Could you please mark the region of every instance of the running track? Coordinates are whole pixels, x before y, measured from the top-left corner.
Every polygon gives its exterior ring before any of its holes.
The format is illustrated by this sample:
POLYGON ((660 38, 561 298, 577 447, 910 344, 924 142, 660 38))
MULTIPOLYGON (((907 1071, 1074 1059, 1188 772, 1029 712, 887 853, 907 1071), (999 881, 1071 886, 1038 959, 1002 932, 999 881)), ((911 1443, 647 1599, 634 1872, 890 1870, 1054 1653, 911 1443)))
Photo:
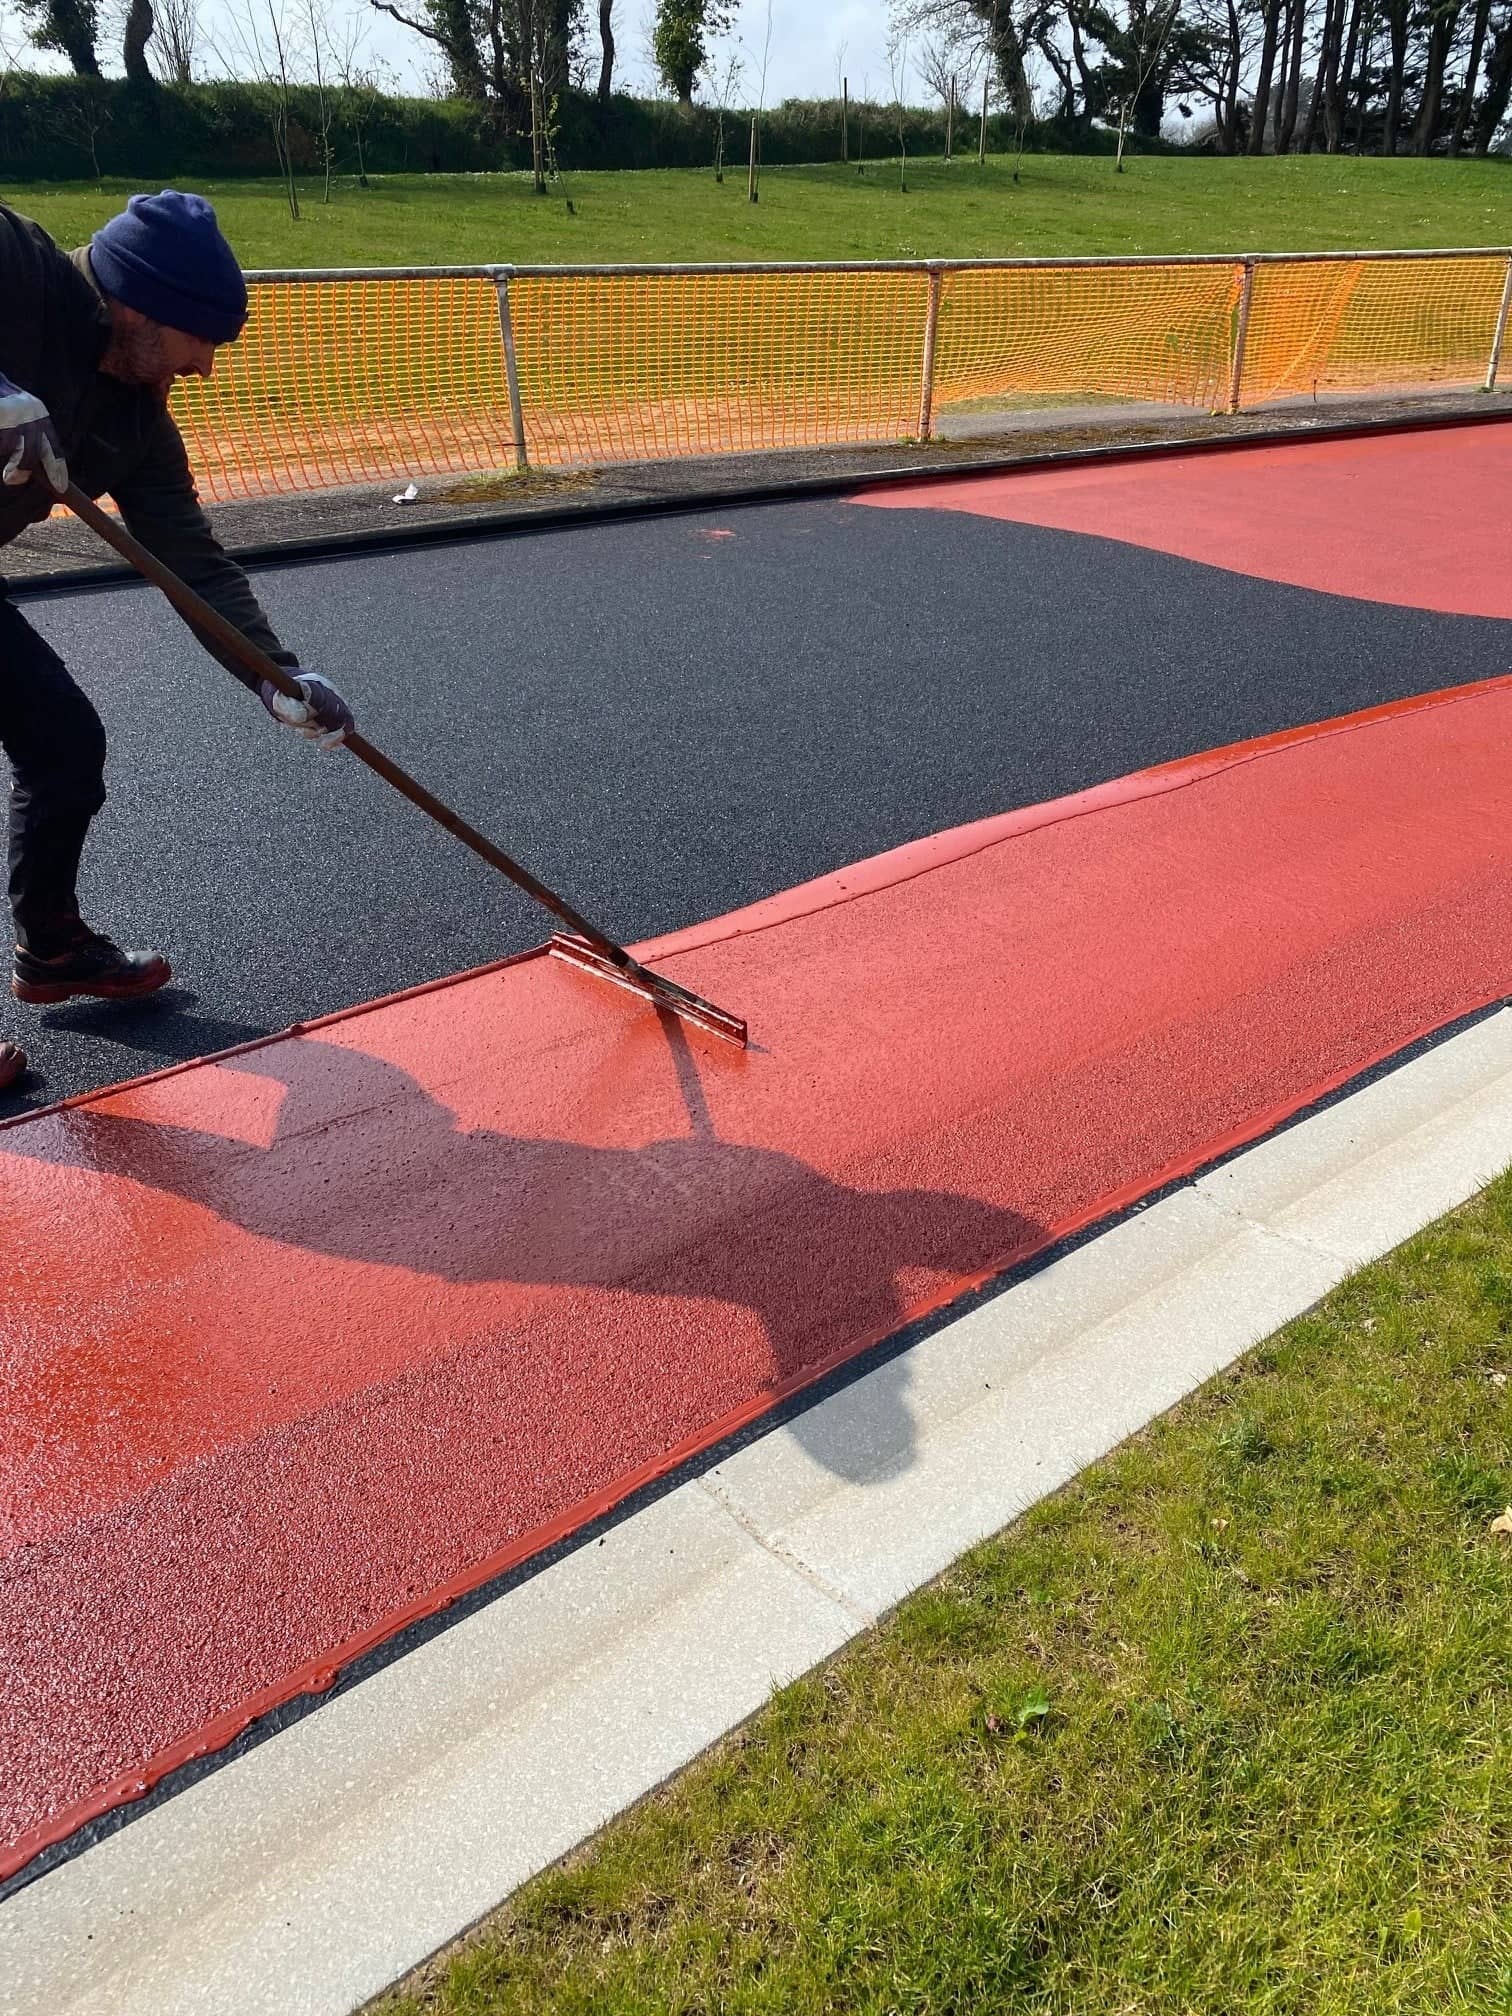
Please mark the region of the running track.
MULTIPOLYGON (((598 894, 663 923, 674 892, 740 884, 756 908, 652 947, 674 975, 749 1015, 757 1047, 742 1058, 546 960, 531 957, 0 1131, 6 1416, 0 1826, 7 1869, 438 1603, 506 1566, 917 1315, 1204 1160, 1512 984, 1512 628, 1508 430, 1487 429, 926 488, 869 505, 744 514, 725 525, 628 527, 631 572, 592 577, 627 592, 663 546, 685 601, 659 604, 658 633, 678 672, 658 686, 619 623, 605 651, 643 676, 596 703, 610 740, 561 734, 557 766, 611 837, 598 894), (1113 750, 1191 759, 1218 720, 1267 733, 1445 686, 1452 695, 1110 783, 1113 750), (744 636, 727 662, 703 651, 753 590, 725 555, 751 550, 788 657, 744 636), (836 865, 926 830, 960 807, 994 816, 849 871, 836 865), (1039 778, 1083 786, 1079 798, 1013 814, 1039 778), (675 708, 679 763, 656 766, 659 696, 675 708), (806 852, 821 880, 787 892, 774 873, 806 852)), ((423 845, 395 841, 373 811, 367 859, 384 897, 337 962, 349 982, 383 959, 388 928, 423 900, 437 924, 423 951, 452 942, 423 845)), ((239 827, 235 799, 157 830, 191 897, 184 834, 244 867, 254 909, 291 810, 239 827)), ((356 900, 331 863, 340 828, 327 810, 314 883, 276 882, 300 957, 304 898, 356 900)), ((432 724, 519 776, 442 679, 432 724)), ((516 583, 541 541, 473 551, 474 587, 516 583)), ((117 597, 121 653, 155 616, 145 598, 117 597)), ((100 613, 85 600, 42 608, 53 635, 100 613)), ((454 553, 382 563, 452 579, 454 553)), ((427 606, 432 646, 459 620, 439 598, 427 606)))

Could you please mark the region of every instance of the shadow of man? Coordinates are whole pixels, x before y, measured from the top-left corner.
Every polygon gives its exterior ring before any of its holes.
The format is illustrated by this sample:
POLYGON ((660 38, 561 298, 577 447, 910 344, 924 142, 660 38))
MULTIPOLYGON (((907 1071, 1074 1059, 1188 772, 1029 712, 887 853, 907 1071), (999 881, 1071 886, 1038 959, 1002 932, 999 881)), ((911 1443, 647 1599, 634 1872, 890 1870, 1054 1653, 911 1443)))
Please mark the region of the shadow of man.
MULTIPOLYGON (((88 1105, 57 1114, 36 1142, 0 1133, 0 1147, 118 1176, 186 1200, 257 1236, 335 1259, 399 1268, 459 1285, 502 1283, 617 1289, 650 1296, 721 1302, 754 1312, 764 1329, 771 1363, 767 1390, 797 1387, 854 1348, 881 1341, 916 1314, 929 1275, 931 1303, 1018 1258, 1039 1238, 1041 1227, 1009 1209, 943 1190, 855 1190, 783 1151, 717 1138, 681 1025, 662 1019, 690 1131, 630 1149, 466 1127, 402 1068, 362 1052, 309 1037, 228 1057, 216 1067, 271 1080, 284 1089, 273 1138, 266 1147, 88 1105)), ((901 1369, 891 1375, 898 1402, 862 1450, 806 1434, 801 1414, 792 1429, 824 1466, 860 1480, 897 1474, 912 1462, 914 1438, 901 1369)))
POLYGON ((0 1121, 55 1103, 62 1094, 49 1080, 49 1070, 56 1068, 55 1042, 85 1054, 91 1080, 108 1082, 129 1072, 156 1070, 274 1034, 277 1024, 236 1021, 200 1011, 196 994, 178 985, 135 1004, 81 1000, 40 1014, 41 1037, 30 1028, 0 1029, 0 1036, 17 1042, 31 1054, 32 1068, 11 1091, 0 1095, 0 1121))

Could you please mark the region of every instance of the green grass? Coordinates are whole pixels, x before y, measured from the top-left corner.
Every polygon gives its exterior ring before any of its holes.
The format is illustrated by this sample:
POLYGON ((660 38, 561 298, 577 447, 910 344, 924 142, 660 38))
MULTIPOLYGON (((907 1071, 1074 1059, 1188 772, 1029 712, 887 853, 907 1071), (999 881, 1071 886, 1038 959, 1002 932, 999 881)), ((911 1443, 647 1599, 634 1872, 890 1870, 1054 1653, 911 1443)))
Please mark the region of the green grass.
MULTIPOLYGON (((538 199, 522 175, 384 178, 365 191, 343 181, 329 207, 306 185, 302 220, 291 222, 277 182, 204 183, 244 264, 250 267, 427 263, 656 261, 1286 250, 1505 243, 1512 235, 1512 164, 1501 161, 1432 161, 1305 157, 1239 161, 1188 157, 1138 157, 1120 177, 1104 157, 1027 156, 1017 187, 1007 159, 909 162, 907 195, 899 192, 896 164, 870 163, 864 176, 839 165, 765 170, 759 205, 747 204, 743 171, 716 185, 710 172, 678 171, 568 175, 574 217, 558 194, 538 199)), ((79 242, 119 207, 134 184, 115 182, 15 189, 10 198, 65 242, 79 242)))
POLYGON ((1512 1496, 1512 1177, 1370 1270, 955 1569, 825 1669, 780 1693, 752 1724, 513 1902, 418 1996, 385 2003, 386 2016, 551 2016, 860 2012, 873 2016, 1370 2016, 1505 2016, 1512 2008, 1512 1543, 1488 1528, 1512 1496))

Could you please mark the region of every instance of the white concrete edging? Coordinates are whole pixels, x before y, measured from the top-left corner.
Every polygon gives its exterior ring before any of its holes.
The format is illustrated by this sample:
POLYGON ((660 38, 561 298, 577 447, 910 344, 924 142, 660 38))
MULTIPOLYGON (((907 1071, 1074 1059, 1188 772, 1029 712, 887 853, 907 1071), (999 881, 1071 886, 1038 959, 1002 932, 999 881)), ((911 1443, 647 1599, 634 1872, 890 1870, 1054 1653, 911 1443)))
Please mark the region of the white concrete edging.
POLYGON ((1512 1160, 1512 1014, 1502 1010, 1082 1245, 658 1500, 0 1905, 0 2016, 346 2016, 757 1709, 775 1686, 823 1660, 888 1608, 1370 1261, 1472 1194, 1512 1160))

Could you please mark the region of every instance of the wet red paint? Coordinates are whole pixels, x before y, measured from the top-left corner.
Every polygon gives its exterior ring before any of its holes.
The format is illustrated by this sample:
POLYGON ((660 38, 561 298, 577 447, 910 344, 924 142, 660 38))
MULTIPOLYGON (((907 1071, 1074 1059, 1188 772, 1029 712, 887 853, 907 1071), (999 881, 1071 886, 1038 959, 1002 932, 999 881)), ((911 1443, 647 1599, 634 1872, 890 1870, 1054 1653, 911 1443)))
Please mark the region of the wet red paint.
POLYGON ((1166 769, 909 849, 648 949, 675 977, 746 1012, 757 1048, 739 1055, 554 962, 532 957, 0 1128, 6 1446, 1 1461, 0 1867, 8 1869, 300 1689, 321 1687, 360 1650, 547 1542, 907 1320, 1269 1125, 1335 1082, 1512 986, 1512 679, 1166 769))
POLYGON ((852 501, 880 508, 953 510, 1110 538, 1267 579, 1385 603, 1470 615, 1512 618, 1512 425, 1503 419, 1474 427, 1267 446, 926 482, 865 492, 852 501))

